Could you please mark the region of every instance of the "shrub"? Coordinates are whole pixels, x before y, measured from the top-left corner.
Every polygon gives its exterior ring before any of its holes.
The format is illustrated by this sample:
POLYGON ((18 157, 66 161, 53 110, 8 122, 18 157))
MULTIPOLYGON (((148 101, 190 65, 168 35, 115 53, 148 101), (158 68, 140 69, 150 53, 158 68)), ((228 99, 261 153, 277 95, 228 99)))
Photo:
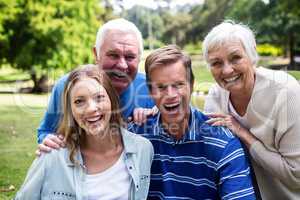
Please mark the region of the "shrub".
POLYGON ((279 56, 283 55, 283 51, 282 48, 280 48, 270 44, 259 44, 261 45, 257 45, 257 51, 259 55, 264 56, 279 56))

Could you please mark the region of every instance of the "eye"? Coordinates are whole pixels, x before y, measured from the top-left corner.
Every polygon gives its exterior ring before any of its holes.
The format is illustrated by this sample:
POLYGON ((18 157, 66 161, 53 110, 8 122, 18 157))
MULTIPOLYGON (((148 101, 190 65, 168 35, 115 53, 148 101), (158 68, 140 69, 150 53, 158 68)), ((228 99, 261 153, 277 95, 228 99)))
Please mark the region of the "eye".
POLYGON ((95 98, 96 102, 100 102, 106 97, 102 94, 99 94, 95 96, 95 98))
POLYGON ((113 59, 118 59, 119 57, 120 56, 116 53, 109 53, 108 56, 113 59))
POLYGON ((167 87, 166 85, 158 85, 157 87, 160 91, 164 91, 167 87))
POLYGON ((233 55, 231 59, 231 62, 234 63, 238 63, 242 58, 242 56, 238 55, 233 55))
POLYGON ((133 55, 126 55, 125 58, 127 61, 131 61, 135 59, 136 59, 137 56, 132 54, 133 55))
POLYGON ((76 106, 80 106, 84 104, 84 100, 82 99, 76 99, 75 98, 74 103, 76 106))
POLYGON ((183 88, 185 85, 185 83, 183 82, 179 82, 172 85, 172 86, 177 89, 183 88))
POLYGON ((219 67, 223 64, 222 63, 221 61, 214 61, 210 63, 210 66, 213 67, 219 67))

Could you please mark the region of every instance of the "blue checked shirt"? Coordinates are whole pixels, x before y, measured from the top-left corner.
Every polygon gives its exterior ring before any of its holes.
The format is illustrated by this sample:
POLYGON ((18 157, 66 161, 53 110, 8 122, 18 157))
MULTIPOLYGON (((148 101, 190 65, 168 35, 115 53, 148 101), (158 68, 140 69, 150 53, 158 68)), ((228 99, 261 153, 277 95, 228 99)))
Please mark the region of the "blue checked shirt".
POLYGON ((128 126, 128 130, 142 135, 150 140, 154 147, 154 159, 152 165, 151 172, 150 187, 148 197, 149 200, 177 200, 210 199, 214 200, 221 199, 227 200, 234 199, 244 199, 242 200, 256 199, 252 185, 248 160, 246 158, 240 142, 229 130, 223 127, 213 127, 204 122, 209 118, 191 106, 191 112, 189 120, 189 127, 182 139, 177 140, 169 135, 164 129, 161 124, 160 113, 148 119, 146 123, 140 126, 132 123, 128 126))

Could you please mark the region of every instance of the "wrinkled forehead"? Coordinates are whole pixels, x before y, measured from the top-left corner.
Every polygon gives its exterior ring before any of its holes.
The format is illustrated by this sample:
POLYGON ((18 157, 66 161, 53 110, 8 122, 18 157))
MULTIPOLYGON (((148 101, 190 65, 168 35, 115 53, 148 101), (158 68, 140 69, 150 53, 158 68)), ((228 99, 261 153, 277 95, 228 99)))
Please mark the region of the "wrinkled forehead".
POLYGON ((219 40, 215 40, 211 42, 207 49, 208 54, 210 54, 212 52, 220 50, 222 48, 232 49, 239 48, 243 48, 241 49, 245 50, 245 48, 242 42, 239 38, 233 37, 229 37, 231 38, 220 38, 219 40))
POLYGON ((139 50, 139 42, 137 36, 132 32, 116 30, 108 30, 104 36, 103 40, 104 40, 101 48, 103 48, 105 46, 111 48, 121 46, 126 47, 124 48, 129 48, 130 50, 138 52, 139 50))

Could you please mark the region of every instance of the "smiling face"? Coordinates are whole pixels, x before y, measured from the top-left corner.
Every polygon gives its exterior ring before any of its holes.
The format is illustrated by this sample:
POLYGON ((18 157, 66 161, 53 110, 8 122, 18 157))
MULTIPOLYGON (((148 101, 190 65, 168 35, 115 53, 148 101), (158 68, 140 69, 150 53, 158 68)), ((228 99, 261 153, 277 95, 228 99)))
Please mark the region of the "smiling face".
POLYGON ((101 49, 99 55, 96 59, 97 64, 107 73, 111 80, 114 87, 119 94, 127 88, 132 80, 135 78, 137 72, 139 61, 139 43, 137 37, 132 33, 127 33, 117 30, 109 30, 105 35, 104 41, 100 49, 101 49))
POLYGON ((72 114, 75 120, 80 127, 85 130, 87 135, 97 135, 104 132, 109 126, 111 115, 111 102, 109 97, 105 89, 99 82, 92 78, 85 77, 78 80, 72 88, 70 92, 70 97, 72 114))
POLYGON ((189 115, 189 105, 191 94, 192 86, 189 81, 187 77, 187 73, 185 68, 181 61, 163 66, 159 66, 153 67, 149 73, 151 81, 151 88, 150 92, 155 102, 161 113, 162 122, 170 126, 181 126, 188 121, 189 115))
POLYGON ((218 48, 212 49, 208 52, 208 62, 210 66, 211 73, 218 84, 223 88, 231 92, 231 93, 242 94, 246 91, 252 90, 254 84, 255 74, 255 70, 241 43, 238 41, 231 41, 225 43, 218 48))

